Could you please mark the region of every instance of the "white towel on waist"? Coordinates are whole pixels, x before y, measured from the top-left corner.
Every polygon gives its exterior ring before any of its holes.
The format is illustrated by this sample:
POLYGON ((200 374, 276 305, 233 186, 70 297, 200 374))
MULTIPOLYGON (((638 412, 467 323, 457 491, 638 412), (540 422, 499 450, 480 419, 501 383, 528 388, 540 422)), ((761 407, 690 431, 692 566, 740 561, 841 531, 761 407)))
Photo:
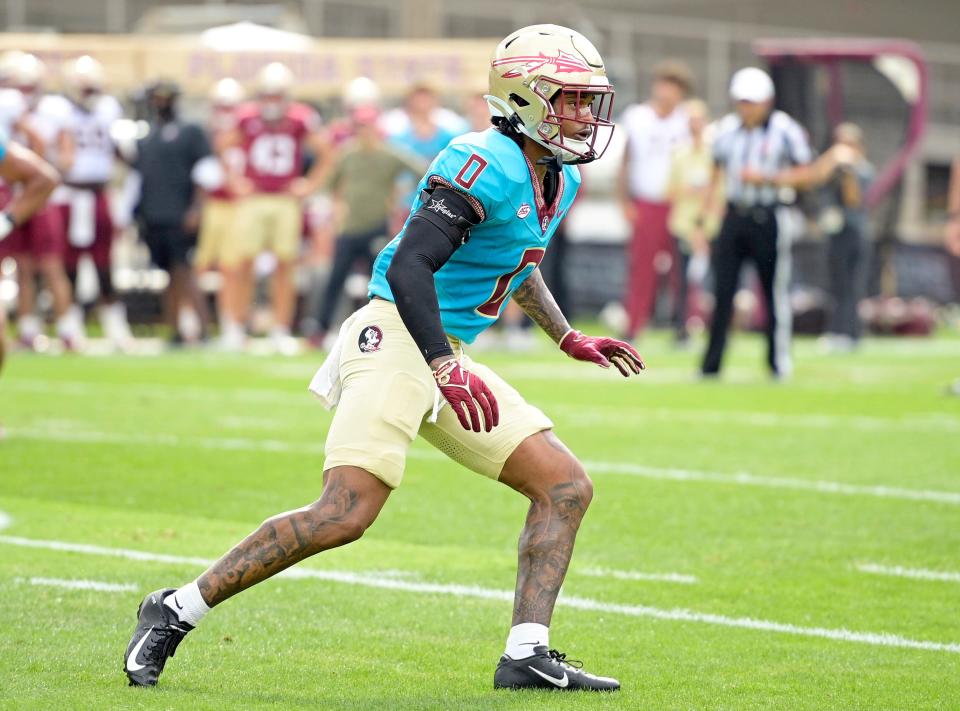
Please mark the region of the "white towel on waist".
POLYGON ((342 325, 329 354, 310 382, 308 389, 315 395, 326 409, 331 410, 339 403, 342 391, 342 386, 340 374, 340 363, 345 335, 357 317, 358 312, 354 312, 342 325))

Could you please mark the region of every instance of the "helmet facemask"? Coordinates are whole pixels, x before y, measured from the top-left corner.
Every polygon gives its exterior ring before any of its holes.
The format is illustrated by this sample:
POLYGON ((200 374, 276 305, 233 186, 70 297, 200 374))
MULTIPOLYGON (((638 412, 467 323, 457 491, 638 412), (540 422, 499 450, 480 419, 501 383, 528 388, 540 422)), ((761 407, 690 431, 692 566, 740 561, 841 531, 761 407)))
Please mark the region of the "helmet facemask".
POLYGON ((611 119, 614 99, 613 87, 561 83, 549 78, 541 78, 532 84, 533 92, 549 105, 549 111, 538 127, 532 138, 543 145, 567 164, 579 164, 591 162, 601 157, 609 145, 612 138, 614 125, 611 119), (589 112, 580 109, 589 98, 589 112))

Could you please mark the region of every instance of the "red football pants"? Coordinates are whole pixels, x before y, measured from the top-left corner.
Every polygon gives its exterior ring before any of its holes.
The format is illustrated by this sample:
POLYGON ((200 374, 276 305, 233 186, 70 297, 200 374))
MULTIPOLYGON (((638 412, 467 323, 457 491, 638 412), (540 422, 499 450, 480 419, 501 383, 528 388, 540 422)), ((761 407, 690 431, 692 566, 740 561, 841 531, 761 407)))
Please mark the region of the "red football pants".
POLYGON ((673 258, 674 254, 673 243, 668 230, 668 219, 670 211, 670 204, 666 202, 650 202, 635 198, 634 203, 636 214, 629 252, 629 271, 627 275, 624 305, 628 315, 628 330, 626 334, 631 340, 645 327, 652 314, 658 283, 655 265, 657 255, 662 252, 673 258))

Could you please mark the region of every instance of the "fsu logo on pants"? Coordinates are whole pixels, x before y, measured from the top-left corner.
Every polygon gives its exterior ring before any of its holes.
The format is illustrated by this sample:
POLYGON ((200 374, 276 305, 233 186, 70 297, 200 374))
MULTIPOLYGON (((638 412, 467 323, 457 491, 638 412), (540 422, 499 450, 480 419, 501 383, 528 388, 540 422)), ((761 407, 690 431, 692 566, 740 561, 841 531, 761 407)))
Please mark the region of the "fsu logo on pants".
POLYGON ((381 347, 383 336, 382 330, 376 326, 367 326, 361 331, 358 342, 358 346, 361 352, 368 353, 378 351, 381 347))

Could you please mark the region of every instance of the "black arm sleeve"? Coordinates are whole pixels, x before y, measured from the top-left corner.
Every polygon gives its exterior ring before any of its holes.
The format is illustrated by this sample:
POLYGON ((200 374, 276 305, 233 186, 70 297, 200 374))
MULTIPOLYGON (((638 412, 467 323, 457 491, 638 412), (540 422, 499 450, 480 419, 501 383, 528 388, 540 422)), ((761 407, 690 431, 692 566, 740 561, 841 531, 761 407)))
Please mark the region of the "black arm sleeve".
POLYGON ((424 195, 421 207, 411 218, 401 239, 386 274, 401 319, 428 363, 438 357, 453 354, 442 325, 439 304, 433 276, 469 237, 469 228, 482 221, 465 194, 449 188, 439 187, 424 195))

